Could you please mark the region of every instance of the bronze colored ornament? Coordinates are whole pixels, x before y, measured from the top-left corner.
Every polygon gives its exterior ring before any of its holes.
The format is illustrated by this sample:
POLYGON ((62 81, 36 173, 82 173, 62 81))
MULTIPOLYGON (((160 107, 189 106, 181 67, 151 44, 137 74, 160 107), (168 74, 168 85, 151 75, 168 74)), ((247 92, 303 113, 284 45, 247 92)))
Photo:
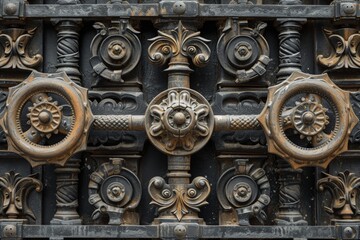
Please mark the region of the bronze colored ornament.
POLYGON ((266 23, 260 23, 253 29, 246 26, 242 26, 239 22, 231 19, 228 19, 223 30, 223 33, 220 37, 217 44, 217 55, 220 63, 224 70, 236 78, 234 83, 242 83, 247 82, 255 78, 263 75, 266 71, 266 67, 270 61, 269 56, 269 47, 266 39, 262 36, 263 32, 267 25, 266 23))
POLYGON ((6 134, 8 145, 8 150, 19 154, 29 161, 32 166, 35 166, 47 163, 55 163, 60 165, 64 165, 67 159, 73 154, 86 148, 88 130, 92 122, 93 118, 87 99, 87 89, 81 87, 72 82, 65 73, 45 74, 34 72, 20 84, 10 89, 5 113, 0 123, 6 134), (23 122, 24 118, 28 119, 26 123, 23 122))
POLYGON ((258 117, 267 137, 268 149, 270 153, 276 154, 285 159, 295 168, 299 168, 305 166, 319 166, 325 168, 334 157, 348 149, 348 138, 353 128, 357 124, 358 120, 350 104, 349 96, 349 92, 343 91, 334 84, 326 74, 322 75, 311 75, 298 72, 294 72, 287 80, 280 84, 269 88, 269 92, 266 107, 258 117), (331 111, 333 118, 328 118, 331 111))
POLYGON ((346 28, 341 29, 331 30, 324 30, 325 33, 332 46, 331 53, 326 57, 323 55, 319 55, 316 60, 322 65, 331 70, 346 68, 352 68, 356 69, 360 68, 360 55, 358 50, 360 42, 360 34, 358 29, 346 28))
POLYGON ((136 34, 140 33, 132 28, 127 20, 122 20, 116 24, 118 25, 113 24, 112 26, 108 27, 99 22, 95 23, 93 27, 99 31, 92 41, 90 48, 92 56, 90 60, 90 63, 97 74, 106 79, 115 82, 124 82, 123 76, 131 72, 139 62, 141 54, 141 44, 136 34))
POLYGON ((224 172, 219 179, 217 185, 217 196, 222 208, 228 211, 235 209, 238 216, 238 221, 239 225, 250 225, 249 219, 252 217, 256 217, 261 223, 268 218, 263 208, 267 206, 270 202, 270 183, 263 168, 254 168, 253 164, 248 164, 246 159, 239 159, 235 161, 236 166, 229 169, 224 172))
POLYGON ((2 213, 9 219, 16 219, 28 217, 35 220, 35 216, 34 214, 27 204, 28 194, 34 189, 38 192, 42 191, 43 186, 41 182, 35 178, 34 179, 35 175, 31 175, 27 177, 21 177, 21 174, 10 171, 0 178, 0 191, 2 195, 2 202, 0 206, 0 213, 2 213))
POLYGON ((323 172, 324 178, 318 180, 317 184, 318 190, 323 191, 327 190, 331 193, 332 201, 331 207, 324 206, 325 211, 331 215, 335 216, 334 222, 341 219, 350 221, 353 220, 359 220, 358 216, 360 212, 358 201, 360 186, 360 178, 355 175, 355 174, 348 171, 340 172, 337 177, 323 172))
POLYGON ((98 219, 101 214, 109 214, 109 224, 124 224, 126 220, 124 216, 125 211, 129 211, 135 209, 138 205, 141 199, 141 185, 140 181, 135 174, 128 169, 122 166, 124 159, 114 158, 111 161, 100 165, 99 169, 90 175, 89 190, 89 203, 97 208, 92 215, 92 219, 98 219))
POLYGON ((165 91, 156 96, 149 105, 145 115, 145 126, 148 137, 157 148, 163 152, 172 155, 186 155, 191 154, 199 150, 207 143, 211 136, 214 126, 214 118, 212 110, 206 99, 200 94, 193 90, 185 88, 173 88, 165 91))
POLYGON ((14 68, 25 70, 31 70, 41 64, 43 57, 39 54, 35 54, 34 56, 30 56, 28 49, 28 44, 31 40, 35 34, 36 28, 27 30, 20 28, 8 28, 0 31, 0 68, 5 69, 11 68, 16 69, 14 68))
POLYGON ((163 178, 159 177, 155 177, 150 180, 148 191, 152 199, 151 204, 157 205, 159 207, 158 211, 161 212, 165 211, 169 211, 176 217, 178 221, 181 221, 184 216, 192 211, 196 212, 200 212, 199 207, 209 204, 205 201, 210 193, 210 185, 207 179, 203 177, 197 177, 193 180, 191 184, 187 184, 185 187, 180 184, 167 184, 163 178))
POLYGON ((183 25, 181 21, 179 21, 178 26, 173 30, 171 30, 171 34, 166 33, 161 31, 158 31, 159 36, 158 36, 148 40, 152 42, 148 49, 148 53, 150 61, 162 65, 166 62, 171 58, 179 56, 187 57, 191 58, 194 65, 197 66, 203 66, 209 61, 210 55, 210 49, 206 43, 211 41, 204 38, 200 37, 200 32, 193 33, 186 29, 183 25))

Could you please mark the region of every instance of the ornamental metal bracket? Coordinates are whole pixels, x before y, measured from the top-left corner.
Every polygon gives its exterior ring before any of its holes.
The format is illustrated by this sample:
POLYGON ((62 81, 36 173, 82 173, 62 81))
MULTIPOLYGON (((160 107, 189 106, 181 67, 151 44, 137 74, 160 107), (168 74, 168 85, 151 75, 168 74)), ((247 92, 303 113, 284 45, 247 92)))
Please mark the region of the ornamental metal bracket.
POLYGON ((342 223, 360 223, 360 209, 358 205, 359 192, 360 188, 360 178, 353 173, 348 171, 344 171, 346 172, 341 172, 336 176, 328 174, 323 172, 324 177, 317 181, 317 188, 321 191, 327 190, 331 193, 332 202, 330 207, 324 206, 325 211, 329 214, 335 217, 332 221, 333 224, 342 223))
POLYGON ((222 68, 229 74, 234 77, 234 83, 223 80, 219 81, 221 85, 236 85, 240 83, 244 83, 263 75, 266 71, 266 67, 270 61, 269 54, 269 47, 266 39, 262 36, 263 32, 267 25, 266 23, 259 23, 253 28, 248 27, 246 23, 238 20, 228 19, 222 31, 223 32, 218 41, 217 46, 217 55, 222 68))
POLYGON ((17 28, 7 28, 0 31, 0 68, 5 69, 17 69, 31 71, 35 68, 40 65, 43 59, 42 54, 36 54, 32 56, 29 54, 29 50, 28 45, 31 40, 35 34, 36 28, 31 29, 17 28))
POLYGON ((18 173, 11 171, 0 177, 0 191, 1 195, 0 214, 5 216, 10 221, 18 221, 23 223, 29 221, 25 218, 29 218, 35 220, 35 216, 33 212, 29 206, 27 202, 28 194, 34 189, 38 192, 42 191, 43 186, 41 182, 32 175, 25 177, 23 177, 18 173))
POLYGON ((324 31, 332 47, 331 53, 327 56, 321 55, 323 54, 317 56, 317 61, 326 68, 326 71, 348 68, 355 69, 360 69, 360 55, 358 51, 359 46, 360 42, 360 33, 359 29, 351 28, 340 28, 342 29, 330 30, 325 29, 324 31))
POLYGON ((141 51, 141 44, 139 39, 136 35, 140 33, 132 28, 128 20, 123 19, 116 22, 112 22, 111 26, 106 26, 102 23, 98 22, 94 23, 94 28, 98 30, 98 34, 93 39, 90 48, 92 56, 90 59, 90 63, 95 73, 110 81, 120 83, 124 83, 124 76, 130 73, 137 65, 140 59, 141 51))
POLYGON ((225 171, 218 180, 217 187, 217 196, 222 208, 228 211, 235 209, 238 216, 238 224, 246 226, 250 225, 249 221, 251 217, 256 217, 261 222, 267 219, 267 215, 263 209, 270 203, 270 184, 264 169, 260 168, 254 168, 253 164, 248 164, 246 159, 239 159, 235 161, 235 166, 225 171))
POLYGON ((109 217, 109 224, 126 224, 124 214, 128 211, 134 210, 138 205, 141 199, 141 185, 140 181, 136 175, 128 169, 123 166, 124 159, 116 158, 112 158, 109 162, 103 163, 98 169, 90 175, 89 188, 89 203, 97 208, 92 215, 92 219, 98 219, 101 214, 107 214, 109 217))

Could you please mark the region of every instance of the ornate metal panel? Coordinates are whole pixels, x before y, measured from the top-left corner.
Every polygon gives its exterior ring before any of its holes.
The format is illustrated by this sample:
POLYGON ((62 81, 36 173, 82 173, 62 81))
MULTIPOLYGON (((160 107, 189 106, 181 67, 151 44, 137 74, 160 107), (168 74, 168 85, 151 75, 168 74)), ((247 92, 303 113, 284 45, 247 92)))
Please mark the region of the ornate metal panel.
POLYGON ((141 239, 360 239, 360 122, 360 78, 360 31, 358 25, 360 14, 360 2, 356 0, 164 0, 160 1, 114 0, 0 0, 0 239, 141 239))

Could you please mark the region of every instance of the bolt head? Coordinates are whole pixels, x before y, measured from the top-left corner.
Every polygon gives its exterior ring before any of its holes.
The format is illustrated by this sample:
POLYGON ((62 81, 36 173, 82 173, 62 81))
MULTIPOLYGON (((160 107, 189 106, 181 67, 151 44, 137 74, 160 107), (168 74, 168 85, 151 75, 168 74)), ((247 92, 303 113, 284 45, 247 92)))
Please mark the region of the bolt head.
POLYGON ((354 228, 350 227, 345 227, 343 230, 343 236, 348 239, 354 239, 356 234, 356 230, 354 228))
POLYGON ((51 114, 47 111, 42 111, 41 113, 40 111, 39 118, 40 122, 43 122, 41 123, 46 124, 50 122, 51 118, 51 114))
POLYGON ((4 8, 4 12, 9 15, 14 15, 17 11, 17 5, 14 5, 16 4, 9 2, 11 3, 7 3, 4 8))
POLYGON ((178 125, 182 125, 186 122, 186 118, 185 114, 181 112, 177 112, 176 114, 175 112, 174 118, 174 122, 178 125))
POLYGON ((182 1, 176 1, 173 6, 173 12, 178 15, 180 15, 184 14, 186 10, 186 6, 184 2, 182 1))
POLYGON ((174 234, 177 239, 183 239, 186 235, 187 230, 186 230, 185 226, 181 225, 176 225, 178 226, 175 226, 174 230, 174 234))

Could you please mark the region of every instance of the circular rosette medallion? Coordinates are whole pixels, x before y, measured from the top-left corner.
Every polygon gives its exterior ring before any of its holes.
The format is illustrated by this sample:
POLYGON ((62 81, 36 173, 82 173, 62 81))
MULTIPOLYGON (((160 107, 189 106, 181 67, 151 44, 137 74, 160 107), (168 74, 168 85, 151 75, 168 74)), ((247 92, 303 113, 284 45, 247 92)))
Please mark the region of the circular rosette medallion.
POLYGON ((45 74, 33 72, 25 81, 14 87, 10 88, 9 95, 7 102, 7 109, 1 121, 1 124, 7 136, 8 149, 19 154, 28 160, 32 166, 35 166, 47 163, 52 163, 63 165, 72 154, 86 148, 87 133, 92 121, 92 115, 87 103, 87 90, 78 86, 69 79, 65 73, 45 74))
POLYGON ((150 103, 146 113, 145 120, 146 130, 149 138, 157 148, 164 152, 171 155, 186 155, 191 154, 202 148, 207 142, 211 136, 214 126, 214 119, 212 110, 206 99, 200 94, 193 90, 185 88, 172 88, 161 93, 150 103))
POLYGON ((269 151, 280 156, 289 161, 292 166, 296 168, 304 166, 317 166, 326 167, 333 158, 342 152, 346 151, 348 147, 348 136, 358 120, 351 107, 348 92, 342 90, 333 84, 327 75, 310 75, 297 72, 292 75, 284 82, 269 89, 269 94, 267 106, 259 116, 258 119, 262 125, 267 135, 269 151))

